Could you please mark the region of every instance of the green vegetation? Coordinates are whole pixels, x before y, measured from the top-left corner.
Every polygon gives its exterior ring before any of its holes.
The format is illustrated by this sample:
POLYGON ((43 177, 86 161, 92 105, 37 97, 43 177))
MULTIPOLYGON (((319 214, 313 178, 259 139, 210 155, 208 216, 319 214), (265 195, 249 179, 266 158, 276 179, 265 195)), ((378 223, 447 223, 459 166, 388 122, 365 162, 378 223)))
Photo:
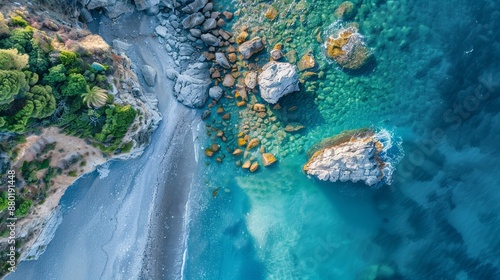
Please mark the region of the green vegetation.
POLYGON ((107 95, 107 91, 103 89, 96 86, 92 87, 92 89, 91 90, 89 86, 86 87, 86 92, 82 94, 83 100, 83 101, 89 108, 93 106, 94 107, 98 108, 103 106, 106 104, 108 97, 107 95))
POLYGON ((52 40, 56 40, 58 34, 49 35, 30 26, 26 17, 21 13, 10 16, 10 22, 0 15, 0 132, 11 132, 22 134, 38 131, 42 127, 56 125, 62 128, 67 134, 88 139, 104 151, 110 153, 119 150, 124 151, 129 150, 130 143, 121 143, 123 137, 126 133, 137 114, 136 110, 128 106, 113 104, 113 96, 107 93, 107 89, 111 88, 105 75, 109 68, 105 61, 95 61, 90 54, 75 52, 63 49, 59 50, 53 47, 52 40))
POLYGON ((7 191, 1 191, 0 194, 0 212, 1 212, 8 207, 8 195, 7 191))
POLYGON ((20 197, 19 196, 17 202, 16 200, 16 205, 18 205, 15 211, 15 216, 18 217, 22 217, 27 215, 32 205, 32 201, 28 199, 26 200, 20 197))

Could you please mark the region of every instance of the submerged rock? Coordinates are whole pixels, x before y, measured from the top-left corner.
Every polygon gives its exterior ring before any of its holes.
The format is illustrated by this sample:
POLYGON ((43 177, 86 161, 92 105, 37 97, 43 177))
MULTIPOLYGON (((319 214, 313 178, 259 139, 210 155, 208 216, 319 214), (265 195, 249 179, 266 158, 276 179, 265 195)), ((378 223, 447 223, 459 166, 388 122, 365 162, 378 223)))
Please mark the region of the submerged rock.
POLYGON ((309 161, 304 165, 303 170, 308 174, 316 177, 321 180, 334 182, 339 181, 343 182, 350 181, 355 182, 362 181, 369 186, 375 186, 388 174, 384 174, 384 170, 386 163, 380 158, 379 154, 383 148, 383 144, 374 137, 375 133, 371 130, 367 129, 357 130, 347 131, 337 136, 325 140, 316 146, 316 150, 310 157, 309 161))
POLYGON ((299 61, 297 66, 298 66, 299 71, 304 71, 302 70, 310 69, 315 67, 315 60, 313 54, 310 52, 307 53, 301 57, 300 61, 299 61))
POLYGON ((264 45, 261 38, 259 37, 255 37, 250 40, 243 43, 239 46, 239 51, 242 55, 244 59, 248 59, 254 54, 264 49, 264 45))
POLYGON ((356 11, 355 7, 353 3, 349 1, 344 1, 346 2, 341 3, 337 9, 335 10, 334 15, 338 18, 344 20, 348 20, 352 19, 356 15, 356 11))
POLYGON ((289 63, 286 63, 271 61, 263 66, 262 72, 258 77, 258 83, 260 87, 262 98, 269 103, 274 104, 283 96, 292 92, 299 90, 297 68, 296 66, 289 63))
POLYGON ((263 166, 269 166, 276 162, 277 160, 275 156, 271 153, 263 153, 262 156, 262 160, 263 166))
POLYGON ((342 28, 336 32, 331 36, 327 38, 326 45, 326 56, 336 61, 341 66, 345 68, 354 70, 362 68, 372 57, 372 55, 368 48, 366 47, 362 36, 358 33, 358 29, 354 25, 347 28, 342 28))
POLYGON ((196 63, 191 65, 181 74, 173 70, 167 71, 167 77, 175 81, 173 93, 177 100, 186 106, 193 108, 199 108, 203 107, 208 97, 208 92, 211 82, 209 71, 208 72, 209 66, 207 63, 196 63))

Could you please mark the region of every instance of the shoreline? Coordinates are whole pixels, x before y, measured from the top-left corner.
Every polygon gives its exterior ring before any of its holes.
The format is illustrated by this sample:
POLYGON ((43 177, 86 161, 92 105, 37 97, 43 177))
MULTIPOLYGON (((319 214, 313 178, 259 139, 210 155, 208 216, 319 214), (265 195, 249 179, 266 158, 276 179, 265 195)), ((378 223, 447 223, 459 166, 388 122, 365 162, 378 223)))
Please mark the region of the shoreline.
MULTIPOLYGON (((178 102, 171 93, 174 82, 168 79, 165 73, 167 69, 173 69, 180 70, 171 57, 166 53, 158 39, 147 36, 149 31, 153 35, 156 18, 138 12, 120 17, 117 24, 134 25, 134 21, 127 20, 128 17, 139 17, 138 29, 128 28, 121 28, 122 32, 128 31, 125 35, 136 32, 137 36, 132 48, 128 54, 138 69, 143 65, 149 65, 157 69, 157 81, 154 91, 159 101, 159 108, 164 118, 162 123, 167 127, 157 132, 162 138, 167 136, 166 141, 170 143, 160 164, 168 164, 175 163, 172 168, 164 168, 161 172, 163 176, 157 179, 159 185, 155 190, 149 222, 148 239, 143 255, 140 275, 141 279, 155 279, 169 273, 173 276, 181 274, 182 260, 184 249, 186 208, 190 187, 196 168, 194 144, 193 125, 199 121, 197 110, 187 108, 178 102), (178 118, 178 122, 169 122, 173 118, 178 118), (190 169, 191 165, 195 169, 190 169)), ((112 31, 114 26, 109 24, 109 20, 103 17, 104 22, 108 23, 109 30, 101 30, 107 25, 100 23, 99 34, 106 39, 106 33, 112 31)), ((119 30, 115 30, 111 33, 120 39, 124 39, 119 30)), ((152 88, 144 87, 145 91, 152 88)))
MULTIPOLYGON (((131 28, 136 31, 137 37, 127 37, 133 48, 126 53, 135 65, 133 69, 141 82, 144 93, 154 93, 158 98, 158 108, 164 119, 153 134, 149 145, 141 157, 131 160, 111 163, 109 178, 93 178, 88 191, 91 192, 101 184, 114 188, 121 184, 129 184, 122 187, 123 191, 116 192, 122 197, 123 202, 116 202, 110 197, 110 205, 105 207, 107 219, 92 211, 84 220, 100 220, 99 229, 91 227, 96 222, 76 221, 78 211, 85 212, 89 210, 74 210, 66 216, 47 249, 38 262, 23 262, 19 264, 18 273, 12 274, 6 279, 27 279, 29 275, 49 273, 53 274, 51 258, 67 260, 58 265, 59 270, 56 274, 63 278, 71 276, 70 268, 76 265, 82 277, 112 277, 116 272, 117 267, 121 268, 119 272, 128 277, 135 274, 143 278, 150 273, 160 276, 165 264, 172 264, 170 270, 174 276, 180 274, 184 249, 185 217, 187 200, 192 177, 196 166, 192 128, 199 119, 197 112, 180 104, 171 93, 173 82, 168 79, 164 73, 165 69, 179 68, 161 47, 160 43, 154 36, 155 17, 136 12, 120 18, 117 24, 104 17, 98 20, 98 32, 93 32, 103 37, 109 43, 118 36, 121 40, 120 32, 115 32, 117 28, 130 35, 131 28), (145 64, 158 67, 158 78, 155 87, 146 87, 139 69, 145 64), (90 244, 84 253, 76 260, 70 252, 83 245, 87 239, 90 244), (184 162, 180 168, 165 168, 165 164, 173 163, 176 159, 184 162), (163 253, 162 246, 156 244, 157 239, 172 248, 168 254, 163 253), (73 232, 75 223, 83 226, 82 233, 73 232), (67 230, 76 235, 72 238, 60 237, 67 230), (126 22, 126 18, 135 16, 141 19, 134 22, 126 22), (98 241, 88 239, 93 235, 105 237, 98 241), (134 25, 140 22, 139 26, 120 27, 123 22, 134 25), (67 248, 60 248, 65 239, 71 243, 67 248), (167 230, 165 224, 171 225, 172 221, 178 225, 167 230), (155 254, 145 254, 150 248, 155 248, 155 254), (168 262, 161 262, 161 256, 169 258, 168 262), (160 260, 145 268, 144 264, 151 264, 153 260, 160 260), (144 252, 143 257, 137 256, 137 252, 144 252), (123 178, 136 175, 127 181, 123 178), (169 261, 172 257, 176 258, 177 262, 169 261), (175 219, 165 219, 174 215, 175 219), (177 173, 185 175, 182 179, 177 173), (117 230, 133 227, 124 231, 117 230), (127 249, 124 256, 124 245, 127 249), (132 171, 130 175, 125 169, 132 171), (134 170, 136 165, 140 170, 134 170), (129 254, 133 251, 135 256, 129 254)), ((78 209, 92 208, 93 202, 79 201, 78 209)), ((73 187, 81 183, 80 179, 73 187)))

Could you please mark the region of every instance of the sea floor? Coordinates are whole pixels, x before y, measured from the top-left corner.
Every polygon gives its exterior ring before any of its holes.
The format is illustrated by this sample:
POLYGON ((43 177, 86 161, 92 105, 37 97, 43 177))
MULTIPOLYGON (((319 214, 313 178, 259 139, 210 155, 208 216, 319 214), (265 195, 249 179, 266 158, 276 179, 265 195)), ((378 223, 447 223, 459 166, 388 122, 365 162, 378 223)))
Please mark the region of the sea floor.
MULTIPOLYGON (((497 237, 500 232, 500 206, 498 154, 500 147, 500 63, 500 33, 500 4, 494 1, 353 1, 357 9, 356 17, 340 24, 332 13, 342 1, 300 1, 278 0, 270 3, 257 1, 231 1, 233 11, 240 10, 240 16, 231 24, 236 35, 244 24, 251 35, 265 38, 269 48, 279 42, 283 43, 285 52, 296 52, 297 59, 309 51, 313 54, 324 77, 301 84, 301 90, 280 100, 281 109, 272 111, 277 120, 266 123, 234 105, 234 100, 221 101, 225 110, 235 117, 225 123, 217 115, 209 120, 205 144, 198 147, 201 153, 214 142, 224 146, 236 147, 236 136, 228 138, 228 143, 220 143, 210 132, 213 127, 231 129, 237 134, 241 126, 257 123, 255 136, 266 140, 266 148, 277 156, 278 164, 250 173, 235 165, 236 160, 228 153, 221 165, 212 158, 200 160, 197 183, 191 196, 188 248, 184 279, 500 279, 500 243, 497 237), (390 131, 395 142, 401 141, 404 157, 397 163, 392 184, 376 189, 353 183, 327 183, 305 177, 301 167, 307 160, 306 151, 317 142, 345 130, 369 127, 390 131), (327 37, 338 25, 356 22, 375 58, 374 62, 362 71, 346 72, 324 56, 324 49, 317 37, 327 37), (290 122, 300 123, 307 128, 294 134, 279 132, 290 122), (271 4, 279 14, 273 22, 264 16, 271 4)), ((268 60, 267 54, 261 54, 255 63, 261 66, 268 60)), ((219 3, 223 9, 229 3, 219 3)))

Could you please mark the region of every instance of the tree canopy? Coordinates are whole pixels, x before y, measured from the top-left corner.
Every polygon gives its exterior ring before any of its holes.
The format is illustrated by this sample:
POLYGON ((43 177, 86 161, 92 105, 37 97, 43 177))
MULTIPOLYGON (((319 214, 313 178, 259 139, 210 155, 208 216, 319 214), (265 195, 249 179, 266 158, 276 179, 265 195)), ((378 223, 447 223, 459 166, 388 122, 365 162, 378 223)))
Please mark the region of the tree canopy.
POLYGON ((5 70, 20 70, 25 68, 28 64, 29 56, 26 54, 19 54, 18 50, 16 49, 0 49, 0 69, 5 70))
POLYGON ((23 72, 19 71, 9 70, 0 70, 0 104, 6 104, 11 103, 18 94, 22 91, 26 91, 28 88, 28 83, 23 72))

